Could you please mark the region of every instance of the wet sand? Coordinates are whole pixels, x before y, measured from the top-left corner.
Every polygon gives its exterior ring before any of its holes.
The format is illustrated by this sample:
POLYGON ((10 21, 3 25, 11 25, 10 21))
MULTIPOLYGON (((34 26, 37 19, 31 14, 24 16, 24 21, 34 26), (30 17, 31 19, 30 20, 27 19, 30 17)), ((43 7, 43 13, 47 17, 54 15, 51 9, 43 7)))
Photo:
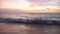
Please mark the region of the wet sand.
POLYGON ((14 23, 0 23, 0 34, 60 34, 60 25, 45 25, 33 24, 26 24, 14 23))

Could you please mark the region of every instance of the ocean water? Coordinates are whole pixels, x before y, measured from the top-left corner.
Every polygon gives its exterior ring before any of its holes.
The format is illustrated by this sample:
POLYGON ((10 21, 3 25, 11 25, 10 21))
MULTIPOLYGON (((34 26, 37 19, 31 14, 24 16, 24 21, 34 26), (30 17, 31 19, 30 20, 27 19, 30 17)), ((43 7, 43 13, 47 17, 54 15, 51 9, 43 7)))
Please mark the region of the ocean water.
MULTIPOLYGON (((0 22, 0 28, 1 26, 0 30, 0 34, 60 34, 60 25, 47 25, 34 24, 28 24, 16 23, 12 23, 14 22, 10 23, 9 22, 7 23, 0 22)), ((18 18, 19 19, 20 18, 25 19, 29 18, 29 19, 33 18, 37 18, 40 19, 38 18, 42 19, 46 19, 59 20, 60 18, 60 14, 56 13, 52 14, 51 13, 49 14, 45 13, 47 14, 0 14, 0 18, 18 18)), ((51 21, 50 23, 48 22, 50 24, 51 24, 51 21)), ((58 24, 60 24, 59 22, 58 24)), ((52 23, 52 24, 53 24, 54 23, 52 23)))
POLYGON ((25 13, 20 14, 14 13, 16 14, 0 14, 0 18, 18 18, 19 20, 19 18, 23 19, 27 19, 28 18, 29 19, 34 18, 45 19, 51 20, 49 19, 54 20, 60 20, 60 13, 27 13, 29 14, 25 13))

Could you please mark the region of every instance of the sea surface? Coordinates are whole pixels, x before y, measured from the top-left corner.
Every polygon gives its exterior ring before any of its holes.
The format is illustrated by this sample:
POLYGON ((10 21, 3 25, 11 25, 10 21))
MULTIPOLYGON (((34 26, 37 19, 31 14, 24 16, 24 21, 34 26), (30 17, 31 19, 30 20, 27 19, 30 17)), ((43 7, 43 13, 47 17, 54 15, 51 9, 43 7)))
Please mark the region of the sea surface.
POLYGON ((60 13, 14 13, 8 14, 10 13, 6 13, 4 14, 0 14, 0 19, 1 17, 4 18, 16 18, 20 19, 18 18, 27 19, 28 18, 29 19, 34 18, 47 19, 56 20, 60 20, 60 13))
MULTIPOLYGON (((27 24, 15 23, 11 22, 13 23, 6 23, 0 22, 0 34, 60 34, 60 25, 47 25, 35 24, 27 24)), ((32 13, 28 14, 18 14, 14 13, 16 14, 0 14, 0 18, 13 18, 17 19, 15 18, 19 19, 19 18, 23 19, 27 19, 28 18, 29 19, 34 18, 47 19, 56 20, 60 20, 60 13, 47 13, 41 14, 43 13, 39 14, 41 13, 36 14, 38 13, 30 14, 32 13)))

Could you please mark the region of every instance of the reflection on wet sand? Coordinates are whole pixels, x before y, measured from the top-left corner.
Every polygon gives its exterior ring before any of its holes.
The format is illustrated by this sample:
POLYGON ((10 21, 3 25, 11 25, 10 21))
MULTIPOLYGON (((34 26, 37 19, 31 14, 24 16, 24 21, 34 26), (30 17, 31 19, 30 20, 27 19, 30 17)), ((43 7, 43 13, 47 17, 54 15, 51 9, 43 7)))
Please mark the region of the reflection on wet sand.
POLYGON ((60 32, 60 25, 44 25, 32 24, 24 24, 12 23, 0 23, 0 34, 59 34, 60 32))

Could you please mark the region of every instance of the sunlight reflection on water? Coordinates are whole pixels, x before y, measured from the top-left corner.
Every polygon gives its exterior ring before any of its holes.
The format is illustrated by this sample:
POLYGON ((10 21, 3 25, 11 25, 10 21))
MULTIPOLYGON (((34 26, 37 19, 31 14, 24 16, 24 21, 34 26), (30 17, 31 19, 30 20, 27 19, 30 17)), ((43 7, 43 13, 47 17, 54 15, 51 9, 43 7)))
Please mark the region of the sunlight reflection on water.
POLYGON ((58 13, 50 13, 52 14, 47 13, 43 14, 45 13, 41 14, 43 13, 39 14, 0 14, 1 15, 3 16, 0 16, 0 18, 12 18, 17 19, 15 18, 20 19, 33 19, 37 18, 38 19, 49 20, 60 20, 60 14, 58 13))
POLYGON ((39 18, 41 17, 42 18, 59 18, 60 20, 60 14, 59 13, 55 13, 49 14, 50 13, 46 14, 0 14, 1 15, 3 16, 0 16, 0 17, 5 18, 37 18, 35 17, 39 18))

